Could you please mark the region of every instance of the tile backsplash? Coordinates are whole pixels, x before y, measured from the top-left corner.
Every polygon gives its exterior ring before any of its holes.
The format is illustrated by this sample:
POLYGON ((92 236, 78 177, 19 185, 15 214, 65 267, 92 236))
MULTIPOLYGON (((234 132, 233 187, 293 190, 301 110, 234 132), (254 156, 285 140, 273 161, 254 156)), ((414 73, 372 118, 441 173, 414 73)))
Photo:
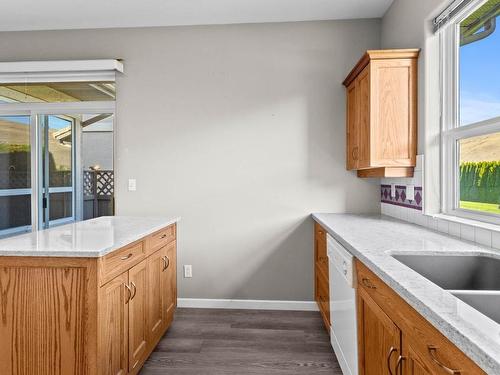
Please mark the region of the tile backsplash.
POLYGON ((423 159, 420 154, 417 158, 417 166, 415 169, 413 178, 382 179, 381 184, 381 213, 390 216, 432 229, 465 240, 471 241, 484 246, 500 249, 500 228, 496 229, 491 225, 473 225, 455 220, 447 220, 446 218, 430 216, 423 213, 423 173, 422 166, 423 159), (407 191, 408 186, 414 186, 414 199, 409 201, 407 191), (391 198, 391 184, 395 184, 396 190, 395 196, 391 198))
POLYGON ((393 197, 391 194, 391 185, 381 185, 381 202, 384 203, 414 209, 421 211, 422 209, 422 187, 418 187, 413 185, 408 185, 409 186, 413 186, 414 191, 413 198, 409 199, 409 195, 407 192, 407 185, 399 185, 395 185, 395 194, 393 197))

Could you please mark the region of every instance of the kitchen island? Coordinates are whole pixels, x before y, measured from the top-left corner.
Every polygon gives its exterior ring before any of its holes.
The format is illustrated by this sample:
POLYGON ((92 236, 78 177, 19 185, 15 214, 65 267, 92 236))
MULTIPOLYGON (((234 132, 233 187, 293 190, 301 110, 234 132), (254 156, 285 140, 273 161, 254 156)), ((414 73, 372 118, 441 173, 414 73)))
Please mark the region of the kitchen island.
POLYGON ((61 226, 0 240, 0 349, 0 374, 61 374, 136 374, 172 321, 177 299, 176 274, 176 226, 179 218, 103 217, 61 226))

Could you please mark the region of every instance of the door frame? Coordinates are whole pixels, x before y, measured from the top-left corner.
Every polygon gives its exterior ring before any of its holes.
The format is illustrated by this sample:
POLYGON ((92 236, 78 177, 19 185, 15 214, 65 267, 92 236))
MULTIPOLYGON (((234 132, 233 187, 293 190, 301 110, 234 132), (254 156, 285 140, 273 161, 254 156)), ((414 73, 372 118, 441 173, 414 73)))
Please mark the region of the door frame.
POLYGON ((71 121, 71 187, 50 187, 50 182, 49 157, 50 153, 49 148, 49 124, 48 120, 49 116, 59 117, 63 114, 36 114, 37 119, 39 135, 37 151, 40 155, 41 163, 37 171, 40 176, 41 184, 38 190, 38 210, 39 214, 38 219, 40 227, 45 228, 60 225, 74 221, 80 216, 79 208, 76 203, 77 197, 76 198, 77 171, 77 167, 80 163, 81 156, 80 149, 80 145, 76 145, 76 135, 81 129, 77 126, 78 122, 74 117, 71 121), (50 194, 55 193, 65 193, 70 192, 73 194, 71 200, 72 212, 71 216, 54 220, 50 220, 50 194), (45 117, 43 123, 39 118, 45 117), (45 149, 43 149, 42 145, 45 145, 45 149), (42 183, 45 179, 45 184, 42 183))
MULTIPOLYGON (((26 189, 31 195, 31 231, 33 232, 44 228, 43 213, 43 180, 42 134, 39 115, 58 115, 111 113, 114 117, 114 129, 116 125, 116 101, 90 101, 88 102, 35 103, 0 103, 0 116, 12 116, 19 115, 30 116, 30 133, 31 189, 26 189)), ((81 167, 81 127, 75 123, 72 137, 73 145, 72 149, 73 185, 73 214, 71 219, 63 219, 56 221, 51 225, 58 225, 82 219, 83 202, 79 202, 76 198, 81 192, 82 177, 77 172, 81 167)), ((30 226, 24 226, 0 231, 0 236, 30 231, 30 226)))

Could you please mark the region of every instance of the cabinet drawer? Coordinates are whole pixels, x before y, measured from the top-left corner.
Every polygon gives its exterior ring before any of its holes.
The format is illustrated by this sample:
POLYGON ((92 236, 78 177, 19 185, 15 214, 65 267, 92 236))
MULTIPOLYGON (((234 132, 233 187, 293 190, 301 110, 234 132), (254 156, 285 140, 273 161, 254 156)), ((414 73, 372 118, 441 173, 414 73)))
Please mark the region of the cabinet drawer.
POLYGON ((144 242, 142 241, 115 251, 101 258, 100 265, 100 285, 102 285, 129 269, 142 260, 145 256, 145 251, 144 242))
POLYGON ((151 235, 147 238, 147 254, 150 254, 168 244, 176 239, 176 226, 177 225, 173 224, 156 232, 151 235))
MULTIPOLYGON (((414 327, 420 330, 419 334, 420 338, 404 336, 402 337, 411 343, 411 349, 407 349, 405 355, 412 354, 427 368, 429 373, 436 375, 449 375, 452 373, 463 375, 475 375, 486 374, 456 347, 437 331, 431 332, 435 330, 429 326, 427 327, 414 327), (423 335, 427 335, 425 338, 423 335)), ((423 324, 427 326, 430 323, 424 322, 423 324)))
POLYGON ((469 358, 459 349, 435 328, 430 323, 409 305, 394 291, 381 280, 376 275, 360 262, 356 260, 356 266, 358 281, 358 286, 363 289, 402 330, 405 338, 403 341, 411 341, 411 347, 417 353, 419 358, 425 365, 433 370, 432 374, 441 375, 449 374, 445 368, 459 370, 461 375, 484 374, 482 370, 469 358))
POLYGON ((357 278, 358 286, 363 288, 372 298, 375 302, 381 306, 390 306, 394 304, 393 300, 395 293, 373 273, 361 263, 357 260, 356 265, 357 278))
POLYGON ((432 374, 441 375, 449 375, 451 370, 455 370, 461 375, 479 375, 484 373, 476 364, 426 320, 408 305, 403 302, 406 308, 401 311, 404 315, 405 336, 410 343, 412 348, 422 362, 430 369, 432 369, 432 374))

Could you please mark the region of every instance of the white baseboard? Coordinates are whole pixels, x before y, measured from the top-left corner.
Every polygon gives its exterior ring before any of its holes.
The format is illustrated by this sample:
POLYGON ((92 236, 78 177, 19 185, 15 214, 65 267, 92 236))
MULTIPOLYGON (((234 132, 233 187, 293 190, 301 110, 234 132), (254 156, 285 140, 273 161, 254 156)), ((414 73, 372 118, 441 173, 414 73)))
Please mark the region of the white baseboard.
POLYGON ((252 300, 230 299, 209 299, 187 298, 178 298, 177 301, 178 307, 193 308, 209 308, 232 309, 251 309, 274 310, 312 311, 319 311, 315 301, 292 301, 270 300, 252 300))

